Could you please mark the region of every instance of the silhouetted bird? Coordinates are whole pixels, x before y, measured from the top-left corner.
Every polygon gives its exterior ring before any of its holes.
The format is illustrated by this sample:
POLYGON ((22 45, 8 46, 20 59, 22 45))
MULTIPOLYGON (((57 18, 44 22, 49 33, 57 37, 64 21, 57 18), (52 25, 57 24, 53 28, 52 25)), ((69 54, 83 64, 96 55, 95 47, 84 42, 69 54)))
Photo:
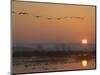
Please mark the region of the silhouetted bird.
POLYGON ((36 18, 40 18, 42 16, 35 16, 36 18))
POLYGON ((24 12, 20 12, 19 15, 27 15, 29 13, 24 12))
POLYGON ((53 18, 48 18, 46 19, 51 20, 53 18))
POLYGON ((60 20, 62 18, 57 18, 55 19, 60 20))

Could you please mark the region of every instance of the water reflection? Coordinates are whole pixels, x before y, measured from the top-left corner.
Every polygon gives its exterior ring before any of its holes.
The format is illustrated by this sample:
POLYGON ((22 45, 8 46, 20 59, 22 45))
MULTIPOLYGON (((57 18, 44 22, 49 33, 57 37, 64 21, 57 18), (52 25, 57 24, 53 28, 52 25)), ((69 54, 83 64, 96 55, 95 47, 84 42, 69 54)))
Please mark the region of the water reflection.
POLYGON ((88 61, 86 60, 82 60, 82 67, 87 67, 88 61))

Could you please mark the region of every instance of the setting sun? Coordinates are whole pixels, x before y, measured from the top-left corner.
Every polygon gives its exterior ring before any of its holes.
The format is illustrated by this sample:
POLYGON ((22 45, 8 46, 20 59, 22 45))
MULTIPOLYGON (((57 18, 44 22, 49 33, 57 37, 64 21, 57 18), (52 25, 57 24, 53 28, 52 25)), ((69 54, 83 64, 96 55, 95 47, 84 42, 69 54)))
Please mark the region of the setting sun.
POLYGON ((87 44, 87 40, 85 39, 83 39, 82 42, 82 44, 87 44))

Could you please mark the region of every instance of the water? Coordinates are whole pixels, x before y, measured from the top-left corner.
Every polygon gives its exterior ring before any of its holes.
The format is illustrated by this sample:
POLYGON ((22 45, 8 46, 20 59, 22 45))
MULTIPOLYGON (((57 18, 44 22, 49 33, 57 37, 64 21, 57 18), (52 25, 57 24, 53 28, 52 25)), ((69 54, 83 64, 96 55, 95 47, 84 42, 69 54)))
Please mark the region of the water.
POLYGON ((16 73, 22 73, 35 72, 39 72, 54 71, 58 71, 67 70, 65 71, 71 70, 88 69, 95 69, 96 64, 95 59, 96 61, 95 56, 96 58, 95 53, 95 44, 89 44, 85 45, 79 44, 19 44, 15 44, 12 49, 13 51, 13 62, 12 67, 13 71, 11 72, 16 73))

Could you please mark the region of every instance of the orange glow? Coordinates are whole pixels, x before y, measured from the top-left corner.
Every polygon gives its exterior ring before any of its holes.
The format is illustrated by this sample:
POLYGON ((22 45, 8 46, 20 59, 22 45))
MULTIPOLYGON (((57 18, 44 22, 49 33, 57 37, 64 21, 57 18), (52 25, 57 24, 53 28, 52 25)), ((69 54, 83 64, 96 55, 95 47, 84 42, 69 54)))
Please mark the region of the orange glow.
MULTIPOLYGON (((47 43, 51 42, 56 43, 80 43, 80 39, 85 37, 89 39, 88 43, 95 43, 95 7, 93 6, 91 7, 90 5, 89 7, 85 6, 67 5, 59 4, 49 4, 37 3, 31 2, 33 3, 23 2, 18 2, 14 1, 12 4, 12 11, 16 12, 16 14, 13 14, 12 17, 13 18, 12 22, 13 28, 13 32, 12 34, 14 42, 25 43, 41 43, 39 42, 47 43), (20 12, 24 12, 29 13, 26 15, 19 15, 20 12), (36 18, 36 16, 41 16, 40 18, 36 18), (48 20, 47 18, 52 18, 52 20, 48 20), (57 18, 62 18, 59 20, 57 20, 57 18)), ((85 44, 87 43, 82 43, 85 44)))
POLYGON ((87 44, 87 40, 85 39, 83 39, 82 42, 82 44, 87 44))
POLYGON ((83 67, 87 67, 87 60, 82 60, 82 65, 83 67))

